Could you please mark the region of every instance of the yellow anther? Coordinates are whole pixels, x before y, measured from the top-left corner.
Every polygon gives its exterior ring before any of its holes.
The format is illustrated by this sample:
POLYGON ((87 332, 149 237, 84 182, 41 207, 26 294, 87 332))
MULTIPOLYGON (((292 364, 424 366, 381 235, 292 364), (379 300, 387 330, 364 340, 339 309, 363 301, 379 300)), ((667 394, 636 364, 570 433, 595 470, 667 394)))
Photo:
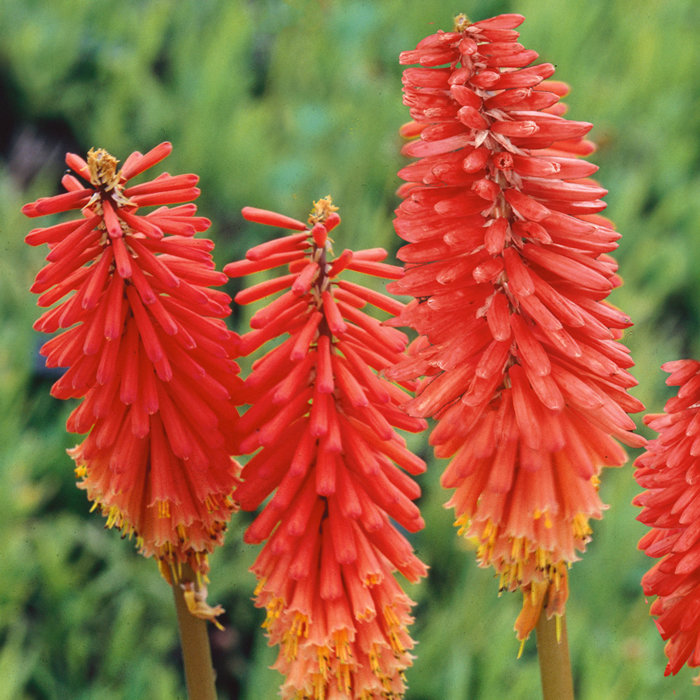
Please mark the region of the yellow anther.
POLYGON ((87 162, 90 173, 90 182, 96 187, 104 186, 108 190, 112 189, 119 183, 119 177, 117 171, 118 160, 102 148, 96 149, 91 148, 88 152, 87 157, 87 162))
POLYGON ((381 668, 379 664, 379 659, 376 648, 376 644, 372 644, 369 654, 370 664, 373 673, 378 676, 381 674, 381 668))
POLYGON ((348 695, 351 693, 351 677, 350 672, 351 668, 349 664, 344 663, 340 663, 336 671, 336 676, 338 685, 338 689, 348 695))
POLYGON ((466 14, 462 13, 456 15, 454 19, 454 32, 461 32, 466 30, 472 24, 466 14))
POLYGON ((347 635, 347 630, 343 629, 334 632, 333 636, 335 652, 336 657, 343 663, 349 663, 351 659, 350 654, 350 648, 347 635))
POLYGON ((333 205, 331 195, 327 195, 327 196, 313 203, 314 207, 308 218, 308 223, 312 226, 318 223, 323 223, 327 218, 329 214, 338 210, 337 206, 333 205))
POLYGON ((325 681, 329 668, 330 650, 328 647, 322 646, 317 648, 317 656, 318 660, 319 672, 325 681))

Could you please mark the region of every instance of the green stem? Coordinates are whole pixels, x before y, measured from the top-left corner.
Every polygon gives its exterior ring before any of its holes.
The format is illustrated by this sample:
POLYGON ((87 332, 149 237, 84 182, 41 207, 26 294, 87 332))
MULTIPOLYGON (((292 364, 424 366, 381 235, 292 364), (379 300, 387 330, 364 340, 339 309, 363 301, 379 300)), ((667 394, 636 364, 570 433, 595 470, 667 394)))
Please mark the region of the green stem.
POLYGON ((559 619, 555 616, 548 620, 543 609, 536 627, 537 645, 541 679, 543 700, 574 700, 574 695, 566 626, 566 620, 563 614, 559 619))
MULTIPOLYGON (((215 675, 212 663, 207 625, 205 620, 195 617, 190 613, 184 598, 183 591, 178 583, 173 583, 172 587, 174 595, 188 695, 189 700, 217 700, 215 684, 215 675)), ((189 580, 194 581, 194 576, 189 567, 183 567, 181 580, 185 582, 189 580)))

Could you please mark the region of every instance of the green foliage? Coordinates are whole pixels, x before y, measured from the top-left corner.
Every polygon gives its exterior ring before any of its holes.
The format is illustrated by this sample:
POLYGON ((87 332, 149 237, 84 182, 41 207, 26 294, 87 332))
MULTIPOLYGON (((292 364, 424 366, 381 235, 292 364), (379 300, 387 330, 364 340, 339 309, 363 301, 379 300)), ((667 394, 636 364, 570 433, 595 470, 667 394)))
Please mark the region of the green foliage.
MULTIPOLYGON (((400 157, 397 127, 409 117, 401 102, 399 54, 428 33, 451 26, 452 9, 438 2, 406 3, 359 0, 154 1, 4 0, 0 5, 0 84, 6 97, 0 132, 0 509, 0 698, 184 698, 170 593, 152 564, 134 555, 132 544, 109 532, 75 486, 66 449, 76 439, 63 431, 68 408, 48 397, 50 382, 35 359, 40 340, 30 328, 38 313, 27 290, 43 256, 21 242, 32 225, 19 214, 21 203, 53 190, 63 168, 62 153, 101 145, 121 158, 167 139, 176 147, 167 167, 173 172, 198 172, 202 182, 201 212, 212 219, 219 265, 228 262, 266 233, 241 221, 238 211, 245 204, 272 208, 303 219, 312 200, 331 192, 345 221, 337 236, 337 247, 399 246, 390 226, 400 157)), ((463 8, 476 20, 505 10, 524 13, 523 43, 557 65, 557 77, 571 84, 570 116, 595 123, 600 182, 610 189, 608 212, 624 235, 617 256, 625 282, 613 298, 637 323, 625 337, 637 362, 638 396, 654 411, 661 410, 665 393, 659 366, 664 360, 700 353, 700 282, 693 255, 699 250, 700 114, 696 70, 700 57, 695 39, 700 7, 694 0, 648 0, 631 13, 625 0, 550 3, 489 0, 463 8)), ((441 464, 430 464, 422 505, 428 526, 415 540, 419 553, 431 566, 431 579, 409 591, 416 600, 417 661, 409 673, 409 700, 539 696, 534 640, 529 642, 521 659, 511 627, 520 605, 515 595, 498 600, 491 572, 476 568, 473 556, 455 536, 438 482, 441 464)), ((642 530, 629 503, 637 490, 629 466, 604 476, 602 495, 612 505, 584 559, 572 568, 569 631, 579 700, 693 696, 689 671, 664 680, 662 646, 638 586, 648 562, 635 548, 642 530)), ((258 627, 263 615, 250 604, 254 577, 246 571, 256 552, 240 543, 247 516, 235 517, 225 548, 213 557, 211 599, 227 607, 226 632, 212 634, 221 697, 273 698, 280 678, 267 668, 274 658, 258 627)))

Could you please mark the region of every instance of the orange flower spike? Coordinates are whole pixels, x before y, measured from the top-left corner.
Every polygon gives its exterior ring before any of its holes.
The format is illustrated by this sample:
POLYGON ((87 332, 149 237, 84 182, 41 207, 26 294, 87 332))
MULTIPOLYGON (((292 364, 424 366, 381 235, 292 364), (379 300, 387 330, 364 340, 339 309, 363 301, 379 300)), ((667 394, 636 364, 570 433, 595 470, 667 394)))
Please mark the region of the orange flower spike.
MULTIPOLYGON (((119 170, 117 160, 103 149, 90 150, 86 160, 69 153, 65 162, 80 177, 64 176, 63 183, 68 192, 27 204, 22 211, 31 217, 80 209, 78 218, 31 231, 25 239, 31 245, 49 245, 48 264, 38 273, 31 291, 41 294, 38 304, 44 307, 61 302, 38 319, 34 328, 48 333, 67 328, 42 347, 47 366, 69 368, 51 389, 54 397, 83 399, 67 420, 69 431, 90 434, 69 453, 75 462, 79 485, 107 518, 107 525, 135 538, 141 554, 156 557, 165 578, 178 580, 181 564, 188 563, 202 582, 208 570, 207 555, 221 542, 234 506, 231 496, 240 468, 229 456, 238 415, 232 401, 241 388, 233 358, 237 340, 221 320, 230 314, 229 297, 211 287, 223 284, 227 277, 213 269, 211 241, 192 238, 210 225, 193 204, 181 204, 198 196, 196 175, 161 175, 149 182, 132 186, 128 180, 167 157, 172 147, 164 142, 144 155, 134 152, 119 170), (159 205, 144 215, 141 207, 159 205)), ((202 617, 214 617, 221 609, 206 606, 201 585, 191 611, 202 617)))
MULTIPOLYGON (((417 431, 424 429, 424 420, 405 416, 398 408, 409 396, 375 373, 397 361, 407 340, 402 333, 382 325, 361 310, 368 302, 384 310, 399 310, 402 305, 380 293, 335 277, 351 262, 370 264, 369 274, 380 274, 384 266, 396 278, 401 269, 381 263, 387 253, 378 249, 344 253, 335 259, 328 233, 341 222, 329 196, 316 202, 303 238, 295 232, 252 248, 268 250, 267 269, 288 263, 290 273, 250 288, 283 293, 253 316, 254 330, 241 338, 241 347, 251 347, 285 334, 289 337, 255 362, 246 383, 253 404, 239 424, 244 452, 259 449, 246 465, 235 497, 243 509, 254 510, 274 494, 245 533, 247 543, 266 543, 252 568, 258 578, 256 605, 268 609, 264 626, 271 642, 281 647, 275 667, 285 675, 282 698, 400 698, 404 692, 403 671, 410 665, 413 642, 407 633, 412 602, 403 594, 393 576, 397 570, 414 582, 427 572, 391 519, 412 533, 424 525, 414 501, 421 493, 416 483, 398 467, 414 475, 424 471, 425 463, 408 451, 393 427, 417 431), (378 346, 381 356, 366 348, 378 346)), ((300 222, 272 212, 245 207, 242 214, 249 220, 299 232, 300 222)), ((223 269, 231 276, 241 276, 255 270, 236 261, 223 269)), ((243 289, 235 299, 243 304, 263 297, 243 289)))
POLYGON ((645 416, 645 423, 658 433, 658 437, 650 441, 646 452, 637 459, 635 478, 644 491, 633 501, 643 509, 637 519, 652 529, 639 541, 639 546, 648 556, 660 559, 641 579, 646 596, 657 596, 650 609, 662 638, 666 641, 665 651, 669 661, 664 674, 676 674, 685 663, 690 667, 700 667, 700 549, 697 535, 700 518, 700 413, 700 363, 689 359, 665 363, 661 368, 670 373, 667 384, 679 387, 677 394, 666 403, 664 414, 645 416))
POLYGON ((415 297, 391 324, 413 327, 420 334, 403 360, 386 375, 399 381, 424 376, 416 397, 405 406, 410 415, 438 419, 431 438, 437 456, 450 459, 442 483, 455 491, 450 501, 461 534, 476 542, 478 563, 497 569, 501 590, 522 589, 527 605, 516 626, 519 639, 527 638, 543 604, 548 615, 564 613, 567 569, 590 540, 590 518, 601 518, 604 507, 596 491, 601 467, 621 465, 627 457, 612 437, 634 447, 644 443, 627 414, 644 408, 625 391, 637 382, 626 371, 632 364, 625 348, 617 342, 630 320, 604 300, 620 282, 610 253, 619 236, 601 215, 605 190, 589 178, 597 167, 579 158, 594 149, 585 136, 592 125, 563 118, 565 85, 550 80, 555 68, 550 64, 531 65, 538 55, 517 43, 521 15, 507 14, 474 23, 459 15, 452 32, 436 32, 399 57, 402 64, 419 64, 403 70, 404 99, 413 121, 401 130, 408 141, 402 152, 415 160, 398 173, 403 180, 395 222, 396 233, 408 243, 397 254, 405 263, 405 274, 389 286, 391 292, 415 297))

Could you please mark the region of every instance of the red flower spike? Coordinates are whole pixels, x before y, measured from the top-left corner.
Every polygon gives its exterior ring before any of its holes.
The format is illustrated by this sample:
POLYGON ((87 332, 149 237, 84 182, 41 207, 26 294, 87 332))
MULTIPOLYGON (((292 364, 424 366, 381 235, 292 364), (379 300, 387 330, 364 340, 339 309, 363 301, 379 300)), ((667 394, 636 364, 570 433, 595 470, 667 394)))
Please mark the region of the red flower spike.
POLYGON ((597 215, 605 190, 588 178, 597 168, 577 158, 593 149, 583 138, 592 125, 563 119, 559 97, 567 91, 562 83, 548 80, 555 70, 550 64, 529 65, 538 55, 516 43, 521 15, 507 14, 473 24, 460 14, 453 32, 437 32, 400 57, 401 63, 421 65, 404 69, 404 100, 414 121, 401 129, 409 141, 402 151, 417 160, 400 171, 402 203, 396 211, 395 230, 408 243, 397 254, 405 263, 405 274, 389 286, 390 291, 415 297, 390 325, 412 327, 420 334, 405 357, 386 376, 402 381, 424 376, 415 399, 405 406, 410 415, 438 419, 431 438, 437 456, 451 459, 443 478, 444 486, 456 490, 448 505, 454 506, 461 535, 476 541, 479 565, 493 565, 500 576, 500 590, 522 589, 526 603, 516 626, 519 639, 527 638, 544 604, 548 614, 563 614, 567 588, 567 569, 590 540, 589 518, 600 518, 604 507, 596 493, 601 467, 621 465, 627 458, 609 436, 636 447, 643 444, 626 412, 641 411, 642 405, 624 392, 637 382, 624 370, 632 364, 617 341, 629 320, 606 303, 605 296, 621 282, 607 253, 615 249, 617 236, 608 221, 597 215))
MULTIPOLYGON (((407 340, 404 335, 358 310, 368 302, 383 310, 400 311, 401 305, 380 293, 335 278, 349 261, 365 263, 370 274, 380 274, 385 267, 396 277, 400 269, 379 262, 387 253, 379 249, 344 253, 333 261, 331 243, 324 233, 341 222, 329 197, 316 202, 306 230, 307 246, 296 242, 297 233, 261 245, 273 250, 289 250, 287 241, 304 250, 304 257, 289 264, 290 274, 254 286, 255 294, 240 293, 237 299, 247 303, 267 290, 286 291, 253 316, 255 330, 242 337, 242 348, 252 347, 287 333, 289 337, 256 362, 246 383, 253 405, 239 422, 243 452, 261 448, 242 470, 243 482, 233 496, 246 511, 256 509, 274 492, 246 533, 246 542, 266 543, 252 568, 258 579, 256 605, 267 609, 266 629, 271 643, 281 645, 275 668, 287 676, 282 688, 283 698, 400 698, 404 691, 403 672, 411 663, 413 642, 407 633, 412 602, 402 593, 392 574, 397 570, 413 582, 427 572, 391 519, 412 533, 424 525, 414 501, 421 493, 416 483, 400 469, 415 475, 425 470, 425 463, 407 450, 394 425, 416 432, 425 428, 425 421, 405 416, 398 408, 409 396, 376 373, 398 360, 407 340)), ((247 218, 280 227, 289 217, 246 208, 247 218)), ((224 268, 232 277, 246 274, 251 268, 232 263, 224 268)))
MULTIPOLYGON (((29 216, 81 209, 82 218, 31 231, 26 240, 30 245, 49 244, 48 263, 38 274, 32 290, 41 294, 40 306, 61 302, 40 317, 34 327, 45 332, 68 328, 41 348, 48 367, 69 367, 51 389, 54 397, 83 399, 68 419, 68 430, 89 435, 69 452, 75 463, 80 486, 107 519, 107 527, 119 527, 126 536, 135 536, 140 553, 157 558, 164 577, 178 581, 181 564, 188 563, 201 579, 206 580, 208 554, 221 542, 234 506, 231 494, 238 481, 239 466, 229 456, 238 416, 232 400, 241 384, 233 358, 237 338, 221 320, 230 313, 227 296, 209 287, 225 283, 226 276, 213 270, 211 241, 192 239, 194 232, 207 229, 208 220, 195 216, 196 206, 161 207, 144 215, 139 207, 146 203, 168 204, 194 198, 196 177, 162 175, 143 185, 127 186, 129 180, 169 155, 172 146, 164 142, 145 155, 132 154, 120 171, 117 160, 102 149, 89 151, 87 161, 68 153, 66 163, 88 184, 82 187, 73 176, 63 178, 64 185, 73 191, 27 204, 22 210, 29 216)), ((212 620, 222 609, 208 607, 199 593, 192 600, 192 613, 212 620)))
POLYGON ((661 367, 670 374, 666 384, 679 387, 677 394, 666 403, 664 414, 645 416, 645 423, 659 435, 648 443, 646 452, 637 459, 635 477, 639 485, 646 490, 635 498, 634 504, 643 508, 637 519, 652 529, 638 543, 648 556, 660 559, 642 578, 642 587, 646 596, 657 596, 650 609, 662 638, 666 641, 665 651, 669 660, 664 675, 675 674, 686 664, 690 667, 700 666, 700 554, 698 535, 700 514, 700 361, 681 360, 667 363, 661 367))

